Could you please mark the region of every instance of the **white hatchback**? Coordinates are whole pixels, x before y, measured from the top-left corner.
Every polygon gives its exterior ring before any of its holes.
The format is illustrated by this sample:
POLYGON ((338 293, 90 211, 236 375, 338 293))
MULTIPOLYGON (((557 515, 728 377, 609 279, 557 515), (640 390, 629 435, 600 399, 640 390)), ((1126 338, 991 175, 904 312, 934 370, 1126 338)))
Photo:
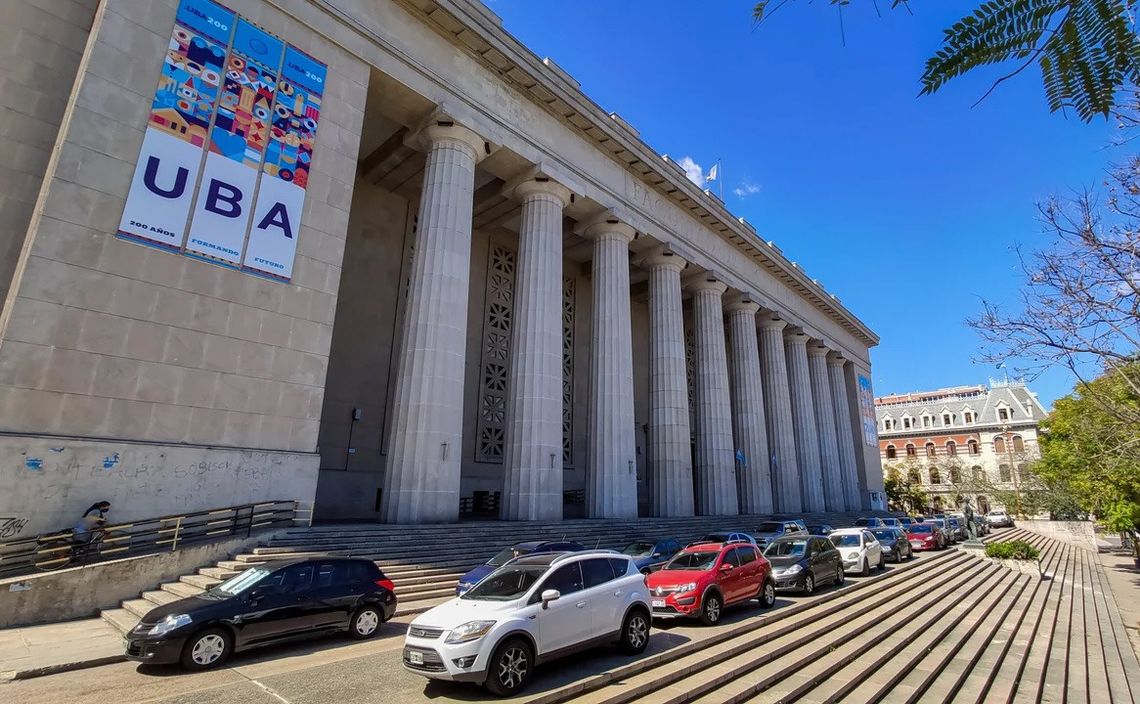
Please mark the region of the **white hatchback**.
POLYGON ((482 683, 493 693, 504 697, 522 690, 536 665, 571 652, 604 643, 617 643, 622 650, 633 655, 644 651, 648 643, 651 613, 646 579, 630 557, 609 551, 531 554, 511 560, 462 595, 421 614, 409 625, 402 658, 405 669, 433 679, 482 683))
POLYGON ((885 566, 881 544, 869 530, 858 528, 846 528, 833 531, 827 536, 840 552, 845 572, 867 576, 872 566, 883 570, 885 566))

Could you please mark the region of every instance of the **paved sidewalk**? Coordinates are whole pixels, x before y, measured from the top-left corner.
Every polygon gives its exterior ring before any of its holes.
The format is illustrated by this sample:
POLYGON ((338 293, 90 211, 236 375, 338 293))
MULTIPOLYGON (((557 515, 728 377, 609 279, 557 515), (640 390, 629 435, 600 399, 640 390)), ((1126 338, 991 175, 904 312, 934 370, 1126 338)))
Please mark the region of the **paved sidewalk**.
POLYGON ((22 679, 80 668, 97 666, 123 660, 122 635, 101 617, 60 623, 5 629, 0 630, 0 681, 22 679))
POLYGON ((1140 660, 1140 570, 1136 570, 1131 556, 1124 554, 1101 552, 1099 558, 1104 570, 1133 649, 1140 660))

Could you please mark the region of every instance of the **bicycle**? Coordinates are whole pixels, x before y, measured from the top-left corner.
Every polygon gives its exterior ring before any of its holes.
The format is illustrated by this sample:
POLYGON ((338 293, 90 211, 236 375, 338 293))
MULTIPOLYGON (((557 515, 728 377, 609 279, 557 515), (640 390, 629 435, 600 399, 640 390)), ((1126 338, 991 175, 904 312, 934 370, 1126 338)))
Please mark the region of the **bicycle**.
POLYGON ((101 557, 107 543, 108 529, 99 527, 92 530, 90 539, 86 541, 75 539, 74 531, 70 531, 45 538, 36 549, 33 560, 34 566, 41 571, 48 571, 65 568, 69 566, 89 564, 92 556, 101 557))

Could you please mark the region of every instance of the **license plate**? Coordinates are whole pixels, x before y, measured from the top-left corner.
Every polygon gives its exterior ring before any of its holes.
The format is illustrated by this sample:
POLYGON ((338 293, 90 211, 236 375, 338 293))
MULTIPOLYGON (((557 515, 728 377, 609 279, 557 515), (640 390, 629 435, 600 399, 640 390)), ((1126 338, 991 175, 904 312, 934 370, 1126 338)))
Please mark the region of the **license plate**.
POLYGON ((922 547, 922 543, 920 542, 914 541, 916 542, 911 542, 911 545, 914 547, 922 547))
POLYGON ((666 604, 664 599, 652 599, 651 603, 653 608, 665 608, 666 604))
POLYGON ((424 658, 423 653, 419 652, 411 651, 409 654, 409 663, 417 665, 422 665, 424 662, 424 658))

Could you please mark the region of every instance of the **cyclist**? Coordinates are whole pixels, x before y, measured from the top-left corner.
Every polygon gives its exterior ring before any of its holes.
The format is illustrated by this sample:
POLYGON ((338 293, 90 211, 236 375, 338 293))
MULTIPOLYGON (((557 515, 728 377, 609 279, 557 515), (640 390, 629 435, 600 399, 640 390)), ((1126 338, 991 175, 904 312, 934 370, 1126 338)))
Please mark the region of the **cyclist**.
POLYGON ((100 530, 106 523, 106 515, 112 507, 109 501, 99 501, 88 508, 73 529, 73 537, 72 541, 76 546, 89 544, 100 530))

